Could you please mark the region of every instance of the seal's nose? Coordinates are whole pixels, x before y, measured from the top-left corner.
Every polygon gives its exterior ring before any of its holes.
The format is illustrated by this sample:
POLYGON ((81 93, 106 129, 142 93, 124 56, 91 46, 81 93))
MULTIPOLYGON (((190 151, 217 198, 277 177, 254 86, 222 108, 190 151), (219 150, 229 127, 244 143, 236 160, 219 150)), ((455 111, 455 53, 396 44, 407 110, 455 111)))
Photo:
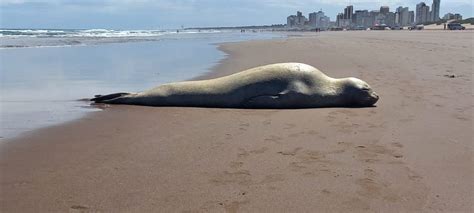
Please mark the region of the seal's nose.
POLYGON ((372 101, 371 105, 374 105, 379 99, 379 95, 377 93, 373 92, 371 95, 371 103, 372 101))
POLYGON ((375 100, 378 100, 379 99, 379 95, 376 93, 374 91, 372 95, 375 100))

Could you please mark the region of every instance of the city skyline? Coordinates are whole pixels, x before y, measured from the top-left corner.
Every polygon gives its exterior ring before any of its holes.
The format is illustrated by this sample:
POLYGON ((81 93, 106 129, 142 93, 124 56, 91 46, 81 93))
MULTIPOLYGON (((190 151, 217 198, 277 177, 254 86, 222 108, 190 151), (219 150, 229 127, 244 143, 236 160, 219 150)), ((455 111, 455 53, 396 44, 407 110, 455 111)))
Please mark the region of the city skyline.
POLYGON ((447 13, 440 18, 441 0, 432 0, 431 9, 428 4, 423 1, 417 4, 415 10, 410 10, 409 6, 401 5, 399 6, 392 12, 390 7, 382 5, 378 10, 370 10, 361 8, 355 10, 353 5, 346 6, 336 17, 335 22, 330 20, 321 9, 318 13, 314 12, 309 14, 309 19, 304 16, 301 11, 297 11, 297 15, 291 15, 287 17, 286 27, 290 29, 319 30, 326 30, 334 27, 346 29, 364 29, 371 28, 375 26, 385 26, 393 28, 406 27, 414 26, 416 24, 424 24, 437 22, 443 19, 446 20, 452 19, 461 20, 463 15, 457 14, 447 13))
MULTIPOLYGON (((81 1, 73 0, 0 0, 0 25, 4 28, 97 28, 132 29, 179 28, 183 25, 187 27, 261 25, 280 24, 286 22, 284 18, 298 10, 306 14, 318 11, 322 8, 326 16, 334 20, 337 15, 346 6, 352 4, 355 11, 363 8, 369 10, 378 10, 380 6, 387 5, 393 11, 399 6, 410 7, 410 10, 414 10, 416 5, 419 1, 408 0, 386 1, 372 1, 368 0, 356 1, 303 0, 289 3, 285 0, 264 0, 260 1, 240 0, 219 1, 215 0, 181 0, 177 1, 151 0, 132 1, 128 0, 85 0, 81 1)), ((471 0, 456 0, 448 2, 441 1, 440 17, 449 12, 454 13, 460 13, 465 17, 472 17, 474 12, 470 8, 474 6, 471 0)), ((431 6, 431 0, 426 4, 431 6)))

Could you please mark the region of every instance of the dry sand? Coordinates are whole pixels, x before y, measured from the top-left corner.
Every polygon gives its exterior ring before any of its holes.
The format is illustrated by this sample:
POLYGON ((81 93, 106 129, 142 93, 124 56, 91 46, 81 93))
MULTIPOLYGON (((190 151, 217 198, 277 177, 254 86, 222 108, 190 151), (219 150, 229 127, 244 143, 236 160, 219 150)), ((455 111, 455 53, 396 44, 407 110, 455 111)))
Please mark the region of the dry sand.
POLYGON ((375 108, 337 108, 290 110, 259 110, 137 107, 133 106, 113 106, 78 121, 46 129, 3 143, 0 148, 1 189, 0 212, 63 212, 67 211, 140 212, 338 212, 403 212, 414 211, 473 212, 473 104, 472 81, 474 32, 392 31, 388 32, 341 32, 314 34, 278 40, 223 44, 220 48, 230 55, 203 78, 217 77, 255 66, 277 62, 303 62, 318 67, 332 77, 354 76, 366 80, 382 98, 375 108), (444 75, 456 75, 450 79, 444 75))

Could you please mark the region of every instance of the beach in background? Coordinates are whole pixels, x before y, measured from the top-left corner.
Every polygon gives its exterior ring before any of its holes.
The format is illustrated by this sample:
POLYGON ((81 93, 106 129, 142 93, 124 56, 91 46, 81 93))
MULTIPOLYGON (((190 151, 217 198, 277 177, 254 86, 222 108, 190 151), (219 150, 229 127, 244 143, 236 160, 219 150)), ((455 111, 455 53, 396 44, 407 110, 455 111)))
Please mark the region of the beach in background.
MULTIPOLYGON (((362 31, 313 33, 277 39, 222 44, 218 48, 229 55, 199 79, 219 77, 260 65, 281 62, 301 62, 315 66, 331 77, 356 77, 368 82, 381 97, 376 107, 279 110, 263 110, 122 106, 113 105, 100 112, 93 112, 79 120, 29 133, 0 144, 0 158, 1 184, 0 209, 6 212, 155 212, 436 212, 473 212, 472 128, 473 102, 472 88, 473 48, 474 31, 458 32, 430 31, 362 31)), ((116 91, 126 87, 116 87, 115 83, 104 88, 116 91)), ((107 74, 120 80, 121 76, 108 69, 107 74)), ((145 78, 156 73, 147 73, 139 75, 145 78)), ((137 66, 137 71, 146 66, 137 66)), ((149 81, 137 78, 139 82, 149 81)), ((98 90, 92 86, 91 92, 98 90)))
POLYGON ((190 30, 177 32, 176 30, 162 31, 148 31, 144 30, 126 31, 97 29, 91 30, 11 30, 2 29, 0 33, 0 86, 0 115, 1 119, 0 137, 4 139, 14 137, 26 132, 43 127, 62 123, 83 117, 86 113, 101 110, 90 106, 90 102, 78 100, 93 97, 98 94, 106 94, 118 92, 138 92, 165 83, 186 80, 203 74, 226 55, 216 49, 215 43, 276 38, 284 35, 271 33, 244 33, 229 31, 194 31, 190 30))

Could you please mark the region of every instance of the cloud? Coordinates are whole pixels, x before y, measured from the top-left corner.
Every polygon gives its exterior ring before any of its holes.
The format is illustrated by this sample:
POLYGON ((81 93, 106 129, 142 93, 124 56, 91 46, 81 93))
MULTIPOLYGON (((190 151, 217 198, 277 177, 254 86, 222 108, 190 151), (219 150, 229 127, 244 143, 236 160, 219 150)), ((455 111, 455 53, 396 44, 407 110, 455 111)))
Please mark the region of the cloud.
MULTIPOLYGON (((353 5, 356 7, 371 7, 390 6, 394 7, 403 6, 409 6, 413 7, 418 3, 423 1, 431 6, 432 0, 300 0, 296 1, 292 0, 261 0, 265 4, 269 6, 277 7, 290 8, 304 8, 310 5, 316 5, 337 6, 344 7, 349 5, 353 5)), ((443 5, 447 5, 451 7, 454 7, 462 5, 473 5, 473 0, 448 0, 442 0, 441 3, 443 5)))
MULTIPOLYGON (((430 5, 433 0, 0 0, 0 15, 2 27, 42 27, 59 28, 63 27, 72 28, 105 28, 109 27, 124 28, 153 28, 157 26, 169 26, 173 27, 182 25, 205 26, 221 26, 284 23, 288 15, 294 13, 298 10, 307 13, 321 9, 334 20, 337 13, 342 12, 345 6, 353 5, 355 10, 365 9, 375 10, 383 6, 389 6, 393 12, 397 6, 409 7, 413 11, 417 3, 423 1, 430 5)), ((473 16, 473 0, 441 0, 441 13, 453 12, 460 13, 467 18, 473 16)))
POLYGON ((100 11, 109 13, 120 12, 124 12, 132 10, 144 9, 155 10, 192 10, 198 1, 196 0, 172 0, 174 1, 166 0, 0 0, 0 7, 18 8, 28 8, 43 7, 47 6, 52 8, 56 8, 64 10, 70 9, 77 10, 83 10, 100 11))
MULTIPOLYGON (((219 5, 224 5, 227 3, 238 3, 241 5, 256 5, 268 7, 295 8, 311 5, 322 5, 341 6, 352 5, 356 6, 361 5, 368 5, 379 6, 386 5, 390 6, 407 5, 415 5, 423 0, 300 0, 296 1, 292 0, 256 0, 252 1, 246 0, 228 0, 224 1, 220 0, 0 0, 0 5, 3 6, 8 5, 37 4, 61 5, 64 6, 71 5, 87 7, 93 7, 99 5, 105 5, 111 7, 121 7, 125 8, 134 7, 147 7, 171 9, 188 9, 201 6, 202 5, 213 6, 214 4, 219 5)), ((473 0, 449 0, 449 5, 455 6, 462 5, 473 5, 473 0)), ((424 0, 426 3, 431 4, 432 0, 424 0)), ((448 4, 446 0, 442 0, 442 4, 448 4)))

